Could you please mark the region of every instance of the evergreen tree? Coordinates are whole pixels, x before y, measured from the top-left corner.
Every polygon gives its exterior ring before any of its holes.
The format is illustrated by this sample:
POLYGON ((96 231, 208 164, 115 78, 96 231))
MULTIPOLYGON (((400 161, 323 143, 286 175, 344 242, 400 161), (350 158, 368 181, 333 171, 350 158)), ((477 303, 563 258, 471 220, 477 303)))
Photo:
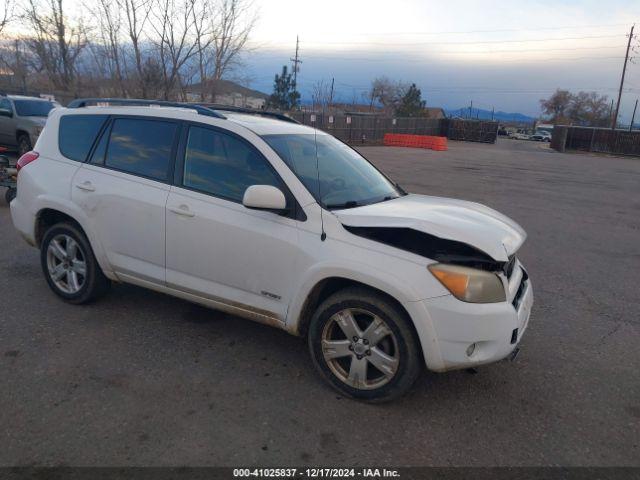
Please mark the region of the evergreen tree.
POLYGON ((421 99, 421 92, 414 82, 406 91, 402 97, 399 105, 396 111, 396 116, 407 117, 418 117, 424 115, 424 109, 426 105, 425 101, 421 99))
POLYGON ((298 106, 300 98, 300 94, 296 89, 296 85, 291 73, 288 73, 286 66, 283 66, 282 72, 280 75, 276 74, 274 82, 274 89, 267 102, 268 106, 280 110, 291 110, 298 106))

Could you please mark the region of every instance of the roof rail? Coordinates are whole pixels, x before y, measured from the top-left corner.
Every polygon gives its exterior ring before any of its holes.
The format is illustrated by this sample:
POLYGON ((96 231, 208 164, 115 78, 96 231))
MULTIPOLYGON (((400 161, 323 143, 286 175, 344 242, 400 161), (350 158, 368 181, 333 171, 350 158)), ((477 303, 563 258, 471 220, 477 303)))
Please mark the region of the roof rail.
POLYGON ((178 102, 173 102, 156 100, 138 99, 108 98, 84 98, 71 101, 66 108, 80 108, 92 105, 96 105, 102 103, 124 106, 158 106, 184 108, 188 108, 194 110, 199 114, 216 118, 225 119, 226 117, 210 108, 202 105, 178 102))
POLYGON ((301 124, 296 120, 283 113, 271 111, 241 107, 231 106, 212 103, 204 103, 200 102, 196 104, 218 111, 223 111, 248 114, 273 118, 291 123, 301 124))

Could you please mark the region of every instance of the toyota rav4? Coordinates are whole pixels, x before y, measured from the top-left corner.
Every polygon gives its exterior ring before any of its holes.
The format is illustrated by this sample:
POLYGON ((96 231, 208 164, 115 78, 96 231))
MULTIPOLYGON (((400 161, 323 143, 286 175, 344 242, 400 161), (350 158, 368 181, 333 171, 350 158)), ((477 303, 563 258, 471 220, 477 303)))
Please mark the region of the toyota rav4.
POLYGON ((437 372, 477 366, 503 359, 515 352, 529 321, 533 297, 531 283, 516 255, 526 236, 522 228, 505 216, 478 203, 407 193, 354 150, 332 136, 274 113, 229 111, 185 104, 91 99, 74 101, 68 108, 53 109, 33 150, 18 159, 18 197, 10 203, 13 223, 28 243, 39 248, 43 273, 51 290, 67 302, 78 304, 97 299, 114 281, 139 285, 251 319, 306 338, 315 369, 334 387, 345 395, 371 401, 389 400, 408 391, 424 366, 437 372))

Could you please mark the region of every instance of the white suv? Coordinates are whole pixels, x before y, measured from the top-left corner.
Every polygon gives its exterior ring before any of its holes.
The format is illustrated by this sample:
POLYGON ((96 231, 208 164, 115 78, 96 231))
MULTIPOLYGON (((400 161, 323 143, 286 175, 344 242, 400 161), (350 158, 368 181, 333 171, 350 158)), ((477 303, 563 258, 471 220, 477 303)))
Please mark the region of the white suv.
POLYGON ((53 109, 33 151, 18 160, 18 195, 10 205, 14 225, 30 244, 40 249, 43 272, 52 291, 70 303, 85 303, 104 293, 112 281, 139 285, 261 322, 307 338, 311 356, 319 373, 344 395, 367 400, 389 400, 410 389, 424 365, 437 372, 488 364, 515 353, 528 322, 533 299, 531 282, 515 254, 527 235, 516 223, 490 208, 471 202, 406 193, 354 150, 331 136, 288 119, 173 104, 111 101, 107 106, 88 106, 89 101, 75 101, 70 108, 53 109))

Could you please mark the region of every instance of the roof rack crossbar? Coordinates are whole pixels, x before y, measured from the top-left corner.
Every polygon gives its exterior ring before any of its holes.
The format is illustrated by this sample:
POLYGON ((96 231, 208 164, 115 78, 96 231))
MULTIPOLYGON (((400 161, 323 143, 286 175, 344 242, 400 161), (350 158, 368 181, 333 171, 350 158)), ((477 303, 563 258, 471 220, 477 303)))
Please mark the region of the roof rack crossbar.
POLYGON ((102 103, 124 106, 158 106, 184 108, 195 110, 198 114, 226 120, 225 116, 206 106, 180 102, 173 102, 157 100, 137 99, 109 98, 84 98, 74 100, 67 105, 67 108, 80 108, 92 105, 96 105, 102 103))
POLYGON ((250 108, 233 106, 210 103, 199 103, 197 104, 218 111, 223 111, 238 113, 242 113, 273 118, 291 123, 300 124, 300 122, 289 116, 283 113, 265 110, 254 109, 250 108))

